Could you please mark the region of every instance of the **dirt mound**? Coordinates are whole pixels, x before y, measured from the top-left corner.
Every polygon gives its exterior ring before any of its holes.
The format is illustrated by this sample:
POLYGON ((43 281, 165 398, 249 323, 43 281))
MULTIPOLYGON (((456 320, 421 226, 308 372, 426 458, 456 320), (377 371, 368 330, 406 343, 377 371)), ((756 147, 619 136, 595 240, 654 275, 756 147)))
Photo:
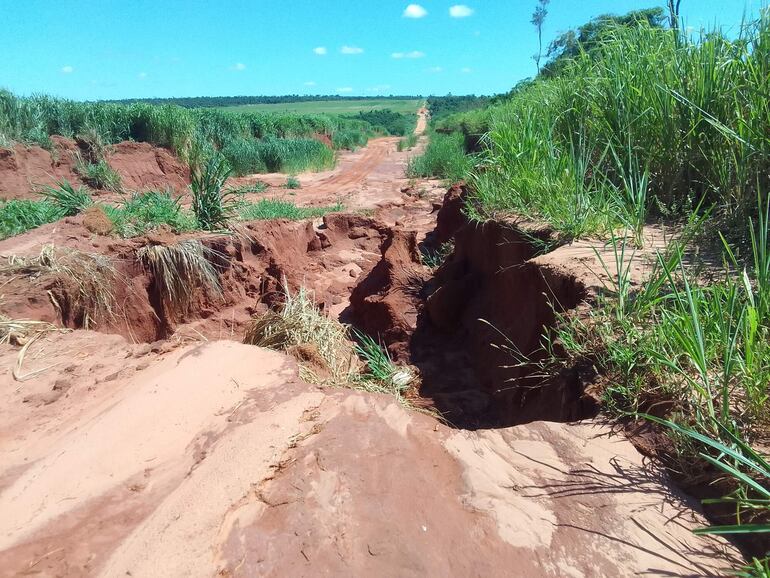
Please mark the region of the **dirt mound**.
POLYGON ((83 216, 83 226, 92 233, 99 235, 108 235, 113 231, 114 226, 102 207, 95 204, 84 211, 83 216))
POLYGON ((189 182, 189 168, 184 165, 168 150, 143 142, 122 142, 113 146, 107 155, 107 160, 110 166, 121 176, 123 187, 129 190, 161 190, 169 188, 177 192, 183 192, 189 182))
MULTIPOLYGON (((693 535, 690 529, 705 523, 676 490, 646 467, 633 447, 600 426, 538 423, 499 431, 455 432, 426 415, 407 411, 391 398, 336 389, 319 389, 298 381, 296 363, 282 354, 225 341, 185 347, 165 355, 135 348, 110 337, 110 361, 122 369, 99 368, 100 358, 83 357, 98 379, 81 385, 79 372, 65 395, 51 405, 24 403, 20 392, 1 376, 2 410, 14 430, 4 429, 0 449, 0 576, 11 576, 31 569, 44 575, 227 576, 369 575, 374 576, 474 575, 509 576, 513 567, 523 576, 610 576, 715 574, 738 554, 723 539, 693 535)), ((86 355, 103 336, 78 331, 29 349, 28 369, 33 372, 59 360, 39 356, 55 345, 56 356, 78 354, 66 344, 72 338, 86 355)), ((50 384, 54 370, 39 375, 50 384)))
POLYGON ((0 148, 0 199, 13 199, 34 198, 38 196, 34 193, 40 186, 51 185, 55 184, 57 180, 65 179, 73 183, 79 183, 80 179, 75 170, 75 156, 78 150, 74 141, 60 137, 55 136, 51 137, 53 146, 51 152, 38 146, 26 146, 18 144, 11 148, 0 148))
POLYGON ((424 284, 430 276, 428 269, 421 264, 416 232, 399 229, 391 229, 385 238, 381 247, 381 259, 368 275, 356 286, 350 297, 351 309, 351 318, 357 327, 376 338, 381 339, 395 358, 403 360, 408 359, 409 347, 409 339, 417 326, 419 295, 424 284))

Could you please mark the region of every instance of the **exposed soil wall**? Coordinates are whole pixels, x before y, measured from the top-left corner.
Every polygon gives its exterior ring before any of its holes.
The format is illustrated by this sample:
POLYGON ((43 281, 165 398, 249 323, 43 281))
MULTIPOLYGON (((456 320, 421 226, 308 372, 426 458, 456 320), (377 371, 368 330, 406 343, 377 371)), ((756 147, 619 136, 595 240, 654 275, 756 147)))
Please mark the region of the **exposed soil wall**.
POLYGON ((49 151, 37 146, 30 146, 16 145, 12 148, 0 148, 0 199, 6 199, 29 198, 38 185, 50 185, 61 179, 66 179, 74 183, 80 182, 79 176, 75 172, 75 156, 78 150, 74 140, 53 136, 51 140, 54 147, 49 151))
POLYGON ((357 215, 336 214, 327 216, 321 230, 316 230, 312 222, 258 221, 245 224, 238 234, 176 237, 159 234, 130 240, 118 240, 92 236, 82 224, 83 216, 65 219, 64 223, 70 238, 69 247, 106 256, 116 272, 110 290, 114 298, 112 315, 102 313, 88 323, 89 307, 81 288, 68 274, 48 272, 31 276, 21 274, 13 276, 4 284, 3 313, 14 319, 33 319, 59 324, 75 329, 87 327, 106 333, 118 334, 136 342, 152 342, 170 337, 180 324, 198 319, 207 319, 230 307, 234 308, 227 322, 229 331, 235 331, 253 315, 283 300, 284 280, 292 291, 304 286, 315 291, 315 298, 322 307, 347 298, 356 280, 348 274, 344 281, 319 283, 328 270, 345 263, 346 252, 354 249, 376 251, 388 228, 377 220, 357 215), (163 304, 164 282, 153 274, 137 257, 137 249, 146 245, 170 245, 195 237, 209 250, 208 256, 219 277, 221 294, 190 285, 186 309, 169 311, 163 304), (80 237, 81 243, 72 242, 80 237))
MULTIPOLYGON (((38 146, 16 145, 12 148, 0 148, 0 200, 31 198, 37 198, 36 191, 42 186, 55 184, 59 180, 64 179, 76 185, 84 183, 75 170, 77 155, 80 150, 76 141, 58 136, 51 136, 53 145, 51 152, 38 146)), ((128 191, 138 191, 154 189, 171 189, 179 193, 183 191, 189 182, 189 169, 168 150, 147 143, 131 142, 121 142, 109 148, 106 156, 109 165, 120 175, 124 189, 128 191)))

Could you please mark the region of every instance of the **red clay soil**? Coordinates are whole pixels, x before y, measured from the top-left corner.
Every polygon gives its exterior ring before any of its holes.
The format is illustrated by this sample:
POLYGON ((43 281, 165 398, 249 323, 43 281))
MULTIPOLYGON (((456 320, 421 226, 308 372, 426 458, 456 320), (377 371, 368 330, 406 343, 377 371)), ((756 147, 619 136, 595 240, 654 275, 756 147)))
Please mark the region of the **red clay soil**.
POLYGON ((20 199, 37 197, 33 192, 41 186, 54 184, 57 180, 65 179, 73 183, 80 182, 79 176, 75 173, 75 156, 78 150, 75 141, 52 135, 51 140, 54 146, 51 152, 37 146, 15 145, 12 149, 0 148, 0 199, 20 199))
MULTIPOLYGON (((15 145, 12 149, 0 148, 0 200, 38 198, 36 192, 42 186, 55 184, 59 180, 64 179, 76 185, 84 183, 75 171, 78 146, 74 140, 52 135, 53 148, 51 152, 37 146, 15 145)), ((138 191, 154 189, 170 189, 181 194, 189 182, 189 169, 168 150, 145 143, 123 142, 110 147, 107 156, 108 163, 120 175, 124 189, 128 191, 138 191)))
POLYGON ((397 228, 389 230, 383 241, 381 248, 381 259, 366 277, 354 288, 350 298, 351 305, 349 315, 352 322, 363 331, 382 340, 387 346, 394 359, 405 361, 409 360, 409 341, 417 326, 420 295, 423 286, 430 277, 430 271, 421 263, 417 241, 417 232, 397 228))
POLYGON ((121 176, 123 187, 129 190, 161 190, 170 188, 179 193, 183 192, 189 182, 189 168, 185 165, 168 150, 143 142, 123 142, 115 145, 107 155, 107 160, 110 166, 121 176))

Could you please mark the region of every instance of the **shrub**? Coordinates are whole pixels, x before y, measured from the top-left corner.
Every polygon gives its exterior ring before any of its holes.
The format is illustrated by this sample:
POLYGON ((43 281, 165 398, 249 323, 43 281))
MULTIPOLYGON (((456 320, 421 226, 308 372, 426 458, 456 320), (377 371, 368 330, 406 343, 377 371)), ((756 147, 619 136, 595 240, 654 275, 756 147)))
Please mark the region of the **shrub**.
POLYGON ((301 188, 301 184, 299 180, 295 177, 288 177, 284 186, 287 189, 297 189, 301 188))

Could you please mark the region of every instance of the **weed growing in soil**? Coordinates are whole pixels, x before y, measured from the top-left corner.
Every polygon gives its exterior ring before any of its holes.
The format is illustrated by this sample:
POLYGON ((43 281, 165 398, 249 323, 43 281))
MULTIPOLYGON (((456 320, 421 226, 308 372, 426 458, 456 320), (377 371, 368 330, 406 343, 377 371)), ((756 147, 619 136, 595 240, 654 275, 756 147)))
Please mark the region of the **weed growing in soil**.
POLYGON ((371 337, 356 330, 352 330, 357 341, 355 351, 365 363, 365 370, 353 378, 356 386, 362 390, 374 393, 382 393, 392 395, 404 403, 404 395, 415 378, 411 370, 405 367, 399 366, 394 363, 388 351, 371 337))
POLYGON ((433 249, 421 248, 420 257, 423 265, 435 270, 439 268, 454 250, 454 243, 450 241, 442 244, 438 249, 433 249))
POLYGON ((212 262, 218 255, 198 240, 185 240, 173 245, 148 245, 136 250, 137 258, 152 274, 162 305, 169 317, 174 318, 188 312, 196 294, 196 290, 200 290, 206 295, 221 297, 222 291, 218 273, 212 262))
POLYGON ((68 216, 73 216, 87 208, 93 204, 93 200, 91 196, 83 186, 76 189, 66 179, 56 182, 56 186, 47 186, 43 187, 40 193, 46 200, 58 208, 60 212, 60 218, 68 216))
POLYGON ((93 163, 85 161, 82 157, 79 157, 76 164, 76 171, 89 186, 96 189, 100 189, 118 192, 122 191, 122 183, 120 175, 103 159, 93 163))
POLYGON ((238 196, 233 190, 224 190, 224 185, 231 172, 230 166, 225 158, 219 155, 214 155, 205 162, 202 166, 194 167, 191 172, 191 178, 192 208, 200 228, 207 230, 219 230, 226 229, 230 220, 235 216, 238 196))
POLYGON ((284 188, 293 190, 301 188, 301 184, 299 180, 295 177, 288 177, 284 186, 284 188))

